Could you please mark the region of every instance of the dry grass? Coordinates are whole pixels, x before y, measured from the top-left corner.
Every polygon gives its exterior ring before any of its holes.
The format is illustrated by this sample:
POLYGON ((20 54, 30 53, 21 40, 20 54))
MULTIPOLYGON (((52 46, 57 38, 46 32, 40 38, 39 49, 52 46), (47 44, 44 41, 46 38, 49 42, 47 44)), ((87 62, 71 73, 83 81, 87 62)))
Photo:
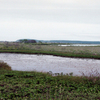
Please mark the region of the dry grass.
POLYGON ((85 47, 81 46, 68 46, 64 47, 55 45, 39 45, 25 44, 27 45, 23 45, 25 46, 29 49, 41 50, 48 51, 58 51, 65 52, 69 52, 82 53, 82 52, 85 53, 91 53, 97 55, 95 54, 100 54, 100 46, 83 46, 85 47), (38 48, 37 49, 37 47, 38 47, 38 48))
POLYGON ((100 85, 100 74, 97 69, 93 69, 93 67, 91 70, 84 73, 85 72, 79 72, 83 75, 81 76, 84 77, 90 81, 92 81, 94 83, 98 82, 100 85))
POLYGON ((4 49, 9 49, 7 48, 11 49, 9 48, 13 49, 17 49, 15 48, 20 49, 30 49, 39 50, 50 51, 54 51, 67 52, 71 52, 74 53, 72 52, 79 53, 87 53, 91 54, 89 53, 96 55, 100 54, 100 46, 83 46, 85 47, 81 46, 66 46, 64 47, 56 45, 40 45, 36 44, 34 45, 35 44, 30 44, 18 43, 8 42, 10 43, 4 42, 6 43, 0 43, 0 50, 1 48, 4 49))
POLYGON ((28 49, 40 50, 49 51, 55 51, 66 52, 70 52, 74 53, 72 52, 79 53, 90 53, 95 55, 100 54, 100 46, 83 46, 85 47, 81 46, 80 47, 78 46, 68 46, 64 47, 55 45, 36 45, 28 44, 24 44, 24 48, 25 47, 28 49))
POLYGON ((6 63, 2 61, 0 61, 0 70, 11 70, 11 67, 6 63))

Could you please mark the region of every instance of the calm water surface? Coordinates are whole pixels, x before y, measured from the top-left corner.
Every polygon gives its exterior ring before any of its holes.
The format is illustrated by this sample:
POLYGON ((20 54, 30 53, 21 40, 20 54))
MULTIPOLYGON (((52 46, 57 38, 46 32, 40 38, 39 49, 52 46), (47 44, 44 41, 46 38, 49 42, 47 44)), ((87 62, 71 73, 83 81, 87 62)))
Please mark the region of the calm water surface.
POLYGON ((11 66, 12 70, 25 71, 32 71, 47 72, 52 71, 54 73, 59 73, 63 72, 64 74, 73 72, 73 75, 82 75, 82 71, 86 75, 92 72, 93 70, 94 75, 96 70, 99 72, 100 72, 100 60, 88 59, 71 58, 59 57, 46 55, 42 55, 26 54, 20 54, 4 53, 0 53, 0 60, 2 60, 7 63, 11 66))
POLYGON ((68 45, 57 45, 60 46, 100 46, 100 44, 70 44, 68 45))

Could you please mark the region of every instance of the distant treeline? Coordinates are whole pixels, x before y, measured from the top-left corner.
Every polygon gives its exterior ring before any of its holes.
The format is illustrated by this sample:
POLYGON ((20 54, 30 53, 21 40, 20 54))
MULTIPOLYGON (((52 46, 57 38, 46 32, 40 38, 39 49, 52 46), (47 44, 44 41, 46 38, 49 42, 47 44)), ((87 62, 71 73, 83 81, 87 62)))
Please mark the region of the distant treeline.
POLYGON ((21 40, 17 40, 17 42, 26 43, 36 43, 36 40, 32 39, 19 39, 21 40))
POLYGON ((47 43, 70 43, 83 44, 100 44, 100 41, 77 41, 65 40, 36 40, 37 42, 40 41, 44 43, 46 42, 47 43))
POLYGON ((18 42, 31 43, 67 43, 80 44, 100 44, 100 41, 79 41, 65 40, 42 40, 28 39, 20 39, 16 41, 18 42))

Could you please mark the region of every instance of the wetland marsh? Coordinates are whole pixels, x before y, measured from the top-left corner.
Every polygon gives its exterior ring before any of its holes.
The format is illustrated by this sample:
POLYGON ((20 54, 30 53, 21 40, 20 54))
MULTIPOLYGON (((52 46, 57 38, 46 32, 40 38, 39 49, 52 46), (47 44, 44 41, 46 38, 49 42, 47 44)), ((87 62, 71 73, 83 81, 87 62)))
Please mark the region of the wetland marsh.
POLYGON ((0 70, 0 99, 3 100, 7 99, 12 100, 12 99, 17 100, 15 99, 22 100, 32 99, 35 100, 75 100, 85 100, 83 99, 90 100, 99 100, 100 98, 100 50, 100 46, 89 46, 81 47, 77 46, 64 47, 55 45, 33 44, 10 43, 1 43, 0 46, 0 60, 2 60, 6 63, 2 64, 0 64, 1 69, 0 70), (51 75, 51 72, 47 73, 48 71, 52 71, 52 73, 59 73, 63 72, 63 74, 58 74, 54 76, 51 75), (5 67, 6 67, 5 70, 1 68, 5 67), (66 72, 68 74, 64 75, 66 72))

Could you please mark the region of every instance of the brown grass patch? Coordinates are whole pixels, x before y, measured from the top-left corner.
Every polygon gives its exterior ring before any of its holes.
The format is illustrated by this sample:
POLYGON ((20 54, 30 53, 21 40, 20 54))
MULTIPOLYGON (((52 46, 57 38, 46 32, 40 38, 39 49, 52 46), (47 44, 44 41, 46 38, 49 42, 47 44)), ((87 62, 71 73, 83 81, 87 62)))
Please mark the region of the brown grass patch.
POLYGON ((6 63, 2 61, 0 61, 0 70, 11 70, 11 67, 6 63))

